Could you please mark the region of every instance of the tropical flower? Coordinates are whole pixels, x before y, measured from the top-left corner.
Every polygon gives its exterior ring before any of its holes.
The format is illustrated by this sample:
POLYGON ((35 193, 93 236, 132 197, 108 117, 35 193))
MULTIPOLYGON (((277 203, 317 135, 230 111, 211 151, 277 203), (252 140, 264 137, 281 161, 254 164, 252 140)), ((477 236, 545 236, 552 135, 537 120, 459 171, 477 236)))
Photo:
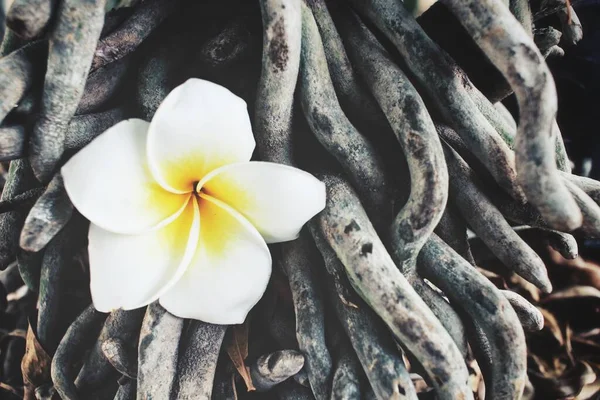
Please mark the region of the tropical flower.
POLYGON ((315 177, 301 170, 280 164, 249 161, 255 147, 246 103, 223 87, 204 80, 190 79, 170 93, 159 107, 150 123, 139 119, 130 119, 114 125, 70 159, 62 169, 66 190, 76 209, 91 221, 89 232, 90 285, 94 305, 100 311, 138 308, 158 299, 163 307, 174 315, 219 324, 234 324, 243 322, 248 312, 263 295, 271 273, 271 257, 267 244, 293 240, 307 221, 325 207, 325 187, 315 177))

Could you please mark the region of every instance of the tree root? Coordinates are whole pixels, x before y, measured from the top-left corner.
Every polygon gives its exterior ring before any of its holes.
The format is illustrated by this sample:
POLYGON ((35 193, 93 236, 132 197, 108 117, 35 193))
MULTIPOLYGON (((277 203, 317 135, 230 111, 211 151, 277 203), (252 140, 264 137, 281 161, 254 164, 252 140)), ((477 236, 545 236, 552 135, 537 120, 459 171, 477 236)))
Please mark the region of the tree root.
MULTIPOLYGON (((581 40, 581 24, 563 0, 546 0, 533 16, 528 0, 442 0, 416 21, 397 0, 259 0, 258 4, 230 0, 216 20, 202 19, 197 28, 189 28, 188 3, 159 0, 114 2, 126 8, 109 11, 100 0, 75 5, 75 0, 14 0, 0 55, 0 161, 11 161, 0 204, 0 269, 0 294, 14 292, 25 283, 38 303, 36 337, 52 359, 51 377, 58 395, 66 399, 151 399, 244 398, 237 373, 222 346, 227 327, 173 317, 156 302, 136 310, 99 313, 90 306, 84 220, 72 207, 57 171, 61 164, 115 123, 132 116, 150 121, 159 105, 174 86, 193 76, 215 80, 242 97, 252 109, 258 156, 263 160, 302 167, 315 173, 327 186, 327 206, 294 241, 271 246, 277 267, 268 293, 277 293, 274 305, 267 296, 252 312, 247 365, 258 395, 284 399, 417 399, 420 388, 410 376, 422 375, 433 395, 441 399, 472 399, 467 363, 474 354, 485 381, 487 398, 519 399, 526 385, 526 333, 542 329, 543 315, 521 295, 496 287, 475 265, 494 259, 548 293, 552 287, 540 254, 550 246, 568 260, 578 257, 577 238, 600 236, 600 182, 570 174, 570 163, 556 119, 556 92, 544 59, 581 40), (519 102, 519 121, 498 101, 514 91, 519 102), (562 30, 539 27, 540 15, 557 11, 562 30), (440 36, 458 33, 455 45, 440 36)), ((51 397, 51 384, 35 388, 40 398, 51 397)))
POLYGON ((106 65, 122 58, 136 49, 149 35, 173 10, 177 2, 166 0, 149 0, 142 3, 129 18, 122 23, 118 28, 105 37, 100 40, 95 50, 91 64, 91 69, 96 70, 106 65))
POLYGON ((320 142, 340 163, 350 175, 362 198, 373 216, 391 209, 388 186, 383 165, 375 149, 358 131, 350 122, 342 110, 337 99, 331 80, 323 47, 317 25, 308 6, 302 3, 302 48, 300 74, 300 90, 303 109, 312 131, 320 142))
POLYGON ((35 252, 39 251, 47 245, 50 241, 69 221, 73 212, 73 206, 65 190, 62 176, 59 172, 52 180, 45 191, 32 208, 25 220, 23 228, 21 232, 20 243, 21 248, 27 251, 35 252))
POLYGON ((1 58, 0 63, 0 123, 6 116, 21 99, 34 82, 35 70, 40 68, 40 65, 46 57, 45 42, 35 42, 17 50, 1 58))
POLYGON ((359 293, 384 321, 395 335, 422 364, 429 376, 440 398, 471 398, 472 394, 466 385, 467 371, 460 352, 447 332, 397 268, 375 232, 353 189, 339 177, 329 174, 319 175, 327 186, 327 207, 317 218, 318 228, 339 257, 353 285, 359 293))
POLYGON ((99 334, 107 314, 96 311, 92 305, 89 305, 71 325, 62 339, 57 349, 53 358, 51 371, 52 375, 52 380, 57 391, 64 400, 77 400, 81 398, 78 394, 74 381, 76 374, 72 366, 79 363, 86 350, 93 344, 99 334))
POLYGON ((252 378, 252 382, 258 392, 267 391, 276 385, 294 375, 300 371, 304 365, 304 358, 301 353, 293 350, 282 350, 259 357, 256 362, 250 366, 250 373, 252 378))
POLYGON ((6 16, 6 25, 19 36, 28 40, 39 36, 45 30, 49 23, 53 13, 56 2, 55 0, 15 0, 12 4, 6 16))
POLYGON ((394 44, 410 71, 427 90, 444 117, 469 146, 473 153, 486 167, 497 182, 515 198, 522 199, 523 197, 517 183, 513 156, 506 144, 481 113, 476 111, 476 105, 464 88, 462 79, 457 78, 454 72, 458 67, 432 42, 400 3, 390 0, 380 0, 358 1, 352 0, 352 4, 372 21, 394 44), (429 61, 425 63, 411 62, 425 57, 429 61))
POLYGON ((461 2, 453 0, 445 0, 445 2, 493 63, 503 74, 515 92, 519 104, 520 118, 518 127, 519 131, 515 139, 516 165, 519 182, 528 199, 552 226, 561 230, 572 230, 581 226, 582 216, 575 201, 558 176, 554 157, 555 133, 552 123, 556 113, 556 92, 550 72, 534 43, 505 6, 493 0, 477 2, 461 2))
POLYGON ((332 363, 325 340, 325 326, 323 302, 310 266, 316 261, 316 249, 304 232, 293 244, 284 243, 281 247, 282 251, 282 266, 288 278, 295 310, 296 322, 296 337, 299 348, 305 356, 306 360, 305 367, 313 392, 318 399, 328 397, 332 370, 332 363))
POLYGON ((261 11, 263 23, 263 39, 262 68, 257 93, 257 99, 255 111, 255 129, 258 149, 262 159, 273 162, 277 162, 290 165, 294 158, 292 149, 291 130, 293 97, 299 70, 302 29, 301 0, 260 0, 261 11))
POLYGON ((544 264, 541 259, 514 231, 506 221, 500 212, 477 187, 476 180, 474 174, 455 151, 446 146, 445 151, 451 177, 451 198, 460 211, 462 216, 496 256, 509 268, 544 291, 549 293, 553 290, 544 264))
POLYGON ((177 399, 188 400, 200 398, 210 398, 212 390, 213 382, 217 359, 223 338, 227 327, 222 325, 214 325, 198 321, 191 321, 189 326, 183 339, 180 357, 178 361, 177 372, 173 389, 173 394, 177 399))
POLYGON ((96 43, 99 38, 104 20, 104 2, 100 0, 90 1, 84 5, 72 0, 60 1, 57 12, 57 22, 51 34, 40 116, 33 129, 30 147, 30 162, 35 175, 42 182, 48 182, 55 171, 64 149, 66 127, 75 113, 83 91, 96 43))
POLYGON ((333 278, 329 283, 330 298, 333 304, 336 315, 351 343, 353 348, 376 395, 381 398, 416 399, 416 392, 401 356, 396 349, 392 338, 377 317, 364 302, 354 294, 347 277, 345 275, 344 267, 333 250, 325 240, 314 223, 310 228, 324 260, 329 273, 333 278))
POLYGON ((157 301, 148 306, 142 324, 139 343, 138 362, 137 396, 142 399, 151 397, 168 398, 174 383, 176 373, 180 338, 182 334, 184 323, 183 319, 173 316, 160 306, 157 301))
POLYGON ((420 258, 420 266, 423 270, 424 275, 440 288, 472 318, 481 329, 489 343, 493 363, 492 364, 489 379, 491 384, 487 389, 494 399, 512 399, 520 397, 524 389, 526 373, 526 347, 524 333, 516 314, 507 300, 500 291, 440 239, 433 235, 421 253, 420 258))

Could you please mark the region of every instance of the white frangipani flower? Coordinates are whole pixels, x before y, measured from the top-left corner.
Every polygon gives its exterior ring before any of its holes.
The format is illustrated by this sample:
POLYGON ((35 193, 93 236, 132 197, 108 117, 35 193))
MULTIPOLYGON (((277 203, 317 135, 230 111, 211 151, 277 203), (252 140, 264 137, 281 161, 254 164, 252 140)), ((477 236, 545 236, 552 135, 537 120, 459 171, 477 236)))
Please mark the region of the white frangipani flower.
POLYGON ((97 310, 107 312, 117 308, 134 309, 159 299, 163 307, 176 316, 220 324, 241 324, 249 311, 263 295, 271 273, 271 258, 267 244, 296 239, 303 224, 325 207, 325 189, 323 183, 304 171, 279 164, 249 161, 255 146, 245 102, 221 86, 199 79, 190 79, 167 95, 150 123, 137 119, 126 120, 112 127, 71 158, 62 169, 66 189, 74 205, 91 223, 89 234, 89 251, 92 299, 97 310))

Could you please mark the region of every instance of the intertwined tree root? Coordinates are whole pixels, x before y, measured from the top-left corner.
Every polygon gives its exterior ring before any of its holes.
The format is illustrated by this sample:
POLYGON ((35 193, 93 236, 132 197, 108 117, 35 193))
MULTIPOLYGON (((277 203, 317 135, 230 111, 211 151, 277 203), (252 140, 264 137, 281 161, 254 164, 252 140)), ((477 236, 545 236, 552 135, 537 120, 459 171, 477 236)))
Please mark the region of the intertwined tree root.
MULTIPOLYGON (((416 21, 399 0, 269 0, 210 2, 162 0, 129 1, 111 12, 103 0, 16 0, 8 12, 0 69, 0 160, 11 163, 0 206, 0 265, 37 294, 37 312, 29 328, 52 361, 46 382, 27 382, 24 398, 50 398, 53 389, 64 399, 165 399, 234 398, 233 365, 221 350, 227 327, 175 318, 155 303, 143 309, 102 314, 94 310, 87 290, 86 221, 75 211, 66 194, 59 169, 65 160, 115 123, 129 117, 150 118, 170 89, 193 75, 223 84, 249 102, 260 159, 303 167, 317 175, 327 186, 327 208, 311 221, 298 240, 273 246, 275 276, 286 275, 296 322, 282 300, 274 302, 278 279, 252 314, 248 368, 256 391, 270 391, 281 399, 418 398, 406 361, 422 374, 439 399, 473 399, 466 361, 474 355, 485 377, 487 396, 493 399, 520 399, 527 381, 525 331, 542 329, 543 319, 535 307, 515 293, 498 289, 476 269, 467 238, 468 227, 507 268, 547 293, 552 289, 544 263, 512 226, 527 225, 536 228, 531 239, 546 242, 570 259, 578 255, 572 231, 593 237, 600 234, 600 182, 572 175, 556 120, 557 99, 553 80, 544 58, 564 53, 558 45, 562 35, 570 45, 581 39, 581 27, 575 13, 564 0, 544 0, 533 13, 528 0, 443 0, 416 21), (536 17, 558 11, 563 30, 534 28, 536 17), (519 105, 518 122, 499 101, 514 92, 519 105), (442 48, 445 22, 453 21, 460 38, 442 48), (472 48, 476 62, 463 60, 452 46, 472 48)), ((6 292, 19 287, 4 281, 6 292)))

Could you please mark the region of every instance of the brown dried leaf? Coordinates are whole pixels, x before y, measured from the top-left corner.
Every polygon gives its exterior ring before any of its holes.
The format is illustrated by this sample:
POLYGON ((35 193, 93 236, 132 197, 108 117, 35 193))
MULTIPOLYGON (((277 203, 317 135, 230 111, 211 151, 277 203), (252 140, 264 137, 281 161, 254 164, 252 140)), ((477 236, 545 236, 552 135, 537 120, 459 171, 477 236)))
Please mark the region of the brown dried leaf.
POLYGON ((21 337, 25 339, 26 339, 27 335, 27 331, 26 331, 22 329, 16 329, 8 333, 8 336, 17 337, 21 337))
POLYGON ((472 359, 467 362, 469 373, 469 385, 475 396, 481 399, 485 398, 484 386, 482 373, 480 369, 479 365, 475 359, 472 359))
POLYGON ((52 384, 50 372, 51 364, 52 359, 43 348, 36 336, 35 329, 32 327, 30 319, 26 339, 26 347, 25 354, 21 363, 21 367, 25 389, 25 394, 24 399, 35 399, 35 389, 44 384, 52 384))
POLYGON ((3 382, 0 382, 0 389, 2 389, 11 393, 20 398, 23 397, 23 392, 18 389, 10 385, 3 382))
POLYGON ((594 328, 587 331, 581 332, 577 334, 579 335, 577 336, 586 338, 595 336, 600 335, 600 327, 596 328, 594 328))
POLYGON ((561 328, 557 320, 551 312, 545 309, 538 307, 544 318, 544 329, 548 329, 557 341, 561 346, 565 343, 561 328))
MULTIPOLYGON (((513 273, 510 277, 510 284, 519 288, 524 292, 528 294, 531 299, 535 302, 539 302, 541 294, 541 290, 534 285, 518 275, 513 273)), ((512 291, 521 292, 518 290, 514 290, 512 291)))
POLYGON ((504 278, 494 272, 488 270, 479 266, 476 266, 476 269, 483 275, 487 278, 497 287, 503 289, 508 289, 508 287, 504 278))
POLYGON ((597 378, 595 381, 590 384, 584 386, 580 393, 576 398, 576 400, 586 400, 591 399, 600 392, 600 378, 597 378))
POLYGON ((248 391, 254 391, 255 389, 251 378, 249 369, 245 364, 245 360, 248 355, 248 344, 249 324, 247 319, 242 325, 234 325, 229 329, 225 344, 227 352, 236 369, 245 382, 248 391))
POLYGON ((590 286, 573 286, 566 289, 555 292, 545 297, 541 302, 547 303, 552 301, 579 298, 584 298, 584 297, 600 299, 600 291, 594 287, 590 286))
POLYGON ((231 376, 232 389, 233 387, 234 400, 238 400, 237 388, 236 387, 235 380, 235 376, 233 373, 231 376))
POLYGON ((548 376, 549 374, 550 366, 540 357, 534 354, 530 354, 531 360, 532 360, 532 364, 536 369, 538 373, 544 376, 548 376))
POLYGON ((573 354, 572 342, 573 332, 572 327, 568 324, 567 323, 565 330, 565 350, 570 361, 572 366, 575 365, 575 358, 573 354))
POLYGON ((557 399, 572 398, 578 395, 586 385, 593 383, 596 379, 596 375, 591 367, 586 363, 582 362, 578 362, 573 368, 569 368, 558 375, 543 376, 535 371, 529 370, 529 376, 537 391, 539 396, 544 399, 548 398, 557 399))
POLYGON ((426 382, 423 377, 418 374, 412 373, 410 375, 413 384, 417 393, 423 393, 430 392, 432 389, 426 382))
POLYGON ((580 335, 572 337, 572 342, 577 343, 578 343, 594 348, 600 350, 600 344, 599 344, 580 335))

